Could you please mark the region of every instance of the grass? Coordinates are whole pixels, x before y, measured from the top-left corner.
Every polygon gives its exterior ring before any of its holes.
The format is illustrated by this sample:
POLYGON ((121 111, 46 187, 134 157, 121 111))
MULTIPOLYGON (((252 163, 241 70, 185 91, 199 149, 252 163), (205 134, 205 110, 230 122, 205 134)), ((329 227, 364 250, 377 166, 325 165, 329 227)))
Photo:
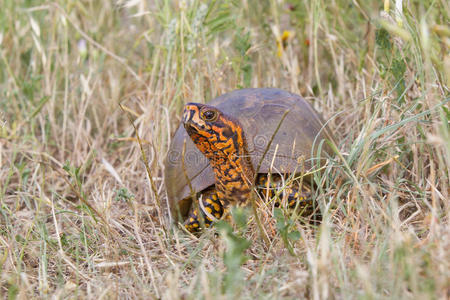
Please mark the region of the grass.
POLYGON ((0 294, 4 298, 154 298, 177 299, 247 298, 442 299, 449 297, 450 271, 449 190, 450 140, 449 128, 450 30, 448 23, 450 11, 448 1, 403 1, 403 10, 396 13, 395 1, 274 1, 169 1, 37 1, 3 1, 0 18, 0 294), (262 240, 249 212, 237 212, 236 228, 224 223, 196 238, 169 223, 164 207, 163 162, 184 103, 191 101, 205 102, 221 94, 242 87, 279 87, 305 96, 328 121, 338 142, 335 157, 315 179, 320 184, 316 196, 324 218, 319 226, 305 226, 283 212, 260 208, 258 213, 266 226, 269 242, 262 240), (147 158, 148 174, 135 131, 142 140, 143 152, 147 158))

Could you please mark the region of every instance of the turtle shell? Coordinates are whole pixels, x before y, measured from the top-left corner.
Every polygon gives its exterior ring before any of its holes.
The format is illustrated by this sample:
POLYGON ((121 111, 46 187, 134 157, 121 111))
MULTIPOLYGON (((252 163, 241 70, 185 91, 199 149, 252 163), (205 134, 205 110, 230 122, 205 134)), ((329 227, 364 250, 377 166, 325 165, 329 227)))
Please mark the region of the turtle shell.
MULTIPOLYGON (((225 114, 232 116, 240 122, 247 141, 248 150, 254 169, 261 173, 299 173, 303 170, 310 170, 312 166, 317 164, 311 158, 316 157, 315 152, 324 138, 332 140, 330 133, 321 118, 308 102, 298 95, 277 88, 256 88, 232 91, 218 97, 207 104, 215 107, 225 114), (303 166, 298 162, 303 161, 303 166)), ((176 212, 178 208, 182 217, 186 216, 192 201, 190 196, 207 188, 215 183, 214 173, 206 157, 199 151, 190 138, 181 124, 173 137, 165 162, 165 182, 170 209, 174 217, 178 215, 176 212)), ((325 142, 322 148, 326 153, 330 153, 328 146, 325 142)))

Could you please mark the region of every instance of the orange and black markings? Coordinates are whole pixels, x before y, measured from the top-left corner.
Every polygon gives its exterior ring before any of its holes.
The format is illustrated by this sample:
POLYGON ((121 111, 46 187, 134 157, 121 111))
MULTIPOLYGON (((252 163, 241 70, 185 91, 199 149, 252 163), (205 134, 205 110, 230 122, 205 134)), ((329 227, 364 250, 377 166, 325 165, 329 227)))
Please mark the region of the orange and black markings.
MULTIPOLYGON (((196 146, 208 159, 215 175, 215 187, 213 193, 204 193, 199 208, 203 206, 202 213, 207 228, 214 222, 211 217, 222 216, 224 209, 231 205, 245 205, 250 198, 253 186, 254 170, 248 153, 246 140, 240 123, 230 116, 225 115, 215 107, 196 103, 187 103, 184 108, 182 122, 189 136, 196 146)), ((198 211, 193 210, 184 224, 189 231, 196 231, 200 226, 198 211)), ((304 200, 297 189, 285 189, 284 193, 288 193, 287 200, 290 206, 295 206, 299 199, 304 200)), ((266 184, 268 192, 273 193, 278 188, 279 184, 266 184)), ((267 176, 261 176, 266 178, 264 184, 267 180, 267 176)))
POLYGON ((284 188, 283 187, 283 181, 279 175, 271 175, 271 178, 265 175, 259 175, 256 184, 258 193, 261 199, 269 201, 273 198, 275 200, 274 207, 281 207, 281 201, 285 200, 289 208, 301 207, 302 208, 312 206, 312 199, 310 195, 309 191, 306 186, 304 186, 302 192, 297 184, 293 184, 284 188))
MULTIPOLYGON (((287 187, 283 189, 282 184, 281 177, 273 174, 271 180, 268 180, 267 175, 259 175, 256 182, 256 187, 259 194, 263 200, 267 199, 268 201, 275 200, 274 206, 277 207, 281 206, 280 199, 286 199, 288 208, 298 208, 303 209, 312 207, 312 201, 308 193, 301 193, 297 185, 295 184, 291 187, 287 187)), ((204 221, 205 227, 209 228, 211 226, 215 219, 220 219, 224 212, 224 207, 213 186, 200 194, 203 203, 199 205, 200 210, 204 221)), ((192 208, 187 219, 184 224, 186 229, 191 232, 196 232, 201 229, 200 214, 198 211, 192 208)))
POLYGON ((215 108, 204 104, 188 103, 185 107, 183 117, 183 122, 185 129, 196 146, 209 160, 215 175, 215 185, 218 196, 225 205, 234 204, 245 204, 249 198, 253 183, 254 171, 247 150, 246 140, 240 124, 231 117, 223 114, 215 108))
POLYGON ((196 209, 192 208, 187 219, 184 224, 185 227, 188 231, 193 232, 199 231, 201 226, 200 217, 203 217, 205 227, 209 228, 214 221, 214 219, 220 219, 224 212, 223 206, 220 201, 214 188, 211 188, 206 191, 202 193, 201 197, 202 205, 199 206, 201 212, 201 216, 196 209))

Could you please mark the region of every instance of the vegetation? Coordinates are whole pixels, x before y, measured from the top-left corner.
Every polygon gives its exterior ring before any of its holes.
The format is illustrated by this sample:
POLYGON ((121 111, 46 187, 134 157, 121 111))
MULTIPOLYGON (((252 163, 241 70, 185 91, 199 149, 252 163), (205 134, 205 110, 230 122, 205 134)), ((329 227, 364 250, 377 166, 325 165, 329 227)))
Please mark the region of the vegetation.
POLYGON ((444 0, 377 1, 275 0, 211 1, 190 0, 54 1, 2 0, 0 14, 0 290, 1 298, 141 298, 148 299, 245 298, 442 299, 449 297, 450 268, 449 193, 450 140, 449 127, 450 46, 449 3, 444 0), (195 238, 167 220, 163 161, 185 101, 206 102, 223 93, 242 87, 279 87, 304 96, 323 114, 337 138, 336 155, 315 179, 319 186, 316 195, 323 217, 321 224, 304 225, 285 210, 258 209, 268 239, 263 239, 250 210, 236 212, 236 226, 223 223, 195 238))

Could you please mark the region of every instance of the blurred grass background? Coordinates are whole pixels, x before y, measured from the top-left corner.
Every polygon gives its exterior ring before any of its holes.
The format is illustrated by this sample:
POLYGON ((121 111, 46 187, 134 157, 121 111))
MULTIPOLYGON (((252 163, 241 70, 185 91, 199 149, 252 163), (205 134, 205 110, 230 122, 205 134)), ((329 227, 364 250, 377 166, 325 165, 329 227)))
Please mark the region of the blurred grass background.
POLYGON ((180 299, 245 298, 444 299, 449 297, 450 274, 449 189, 450 142, 449 129, 450 42, 449 3, 443 0, 377 1, 272 0, 215 1, 185 0, 59 1, 1 0, 0 19, 0 296, 11 298, 151 298, 180 299), (308 98, 329 123, 339 143, 335 160, 316 179, 320 187, 317 197, 324 218, 320 226, 304 226, 286 213, 260 209, 270 237, 270 244, 259 239, 256 227, 243 221, 236 232, 226 225, 218 226, 221 236, 214 236, 215 228, 196 238, 173 226, 168 225, 164 209, 163 161, 185 101, 206 102, 223 93, 242 87, 279 87, 308 98), (150 170, 148 177, 130 117, 143 143, 150 170))

